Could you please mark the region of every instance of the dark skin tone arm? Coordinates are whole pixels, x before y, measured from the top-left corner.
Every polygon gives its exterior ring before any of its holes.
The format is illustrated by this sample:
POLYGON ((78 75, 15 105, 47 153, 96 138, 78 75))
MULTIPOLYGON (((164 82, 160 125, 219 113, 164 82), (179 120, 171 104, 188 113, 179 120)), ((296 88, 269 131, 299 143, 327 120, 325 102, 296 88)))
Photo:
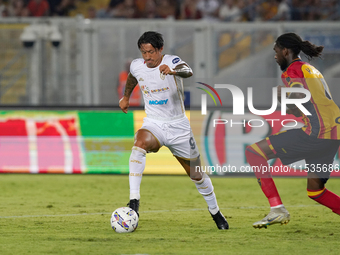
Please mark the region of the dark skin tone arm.
MULTIPOLYGON (((300 117, 302 116, 301 112, 296 105, 289 105, 288 103, 287 107, 290 108, 287 111, 288 114, 292 114, 296 117, 300 117)), ((307 96, 303 93, 294 93, 296 92, 289 94, 289 98, 294 99, 299 99, 304 98, 307 96)), ((291 87, 303 88, 303 86, 301 85, 296 84, 291 87)))
MULTIPOLYGON (((287 111, 288 114, 292 114, 296 117, 301 117, 302 115, 300 111, 296 106, 297 105, 289 105, 288 103, 287 107, 289 108, 287 111)), ((303 93, 294 93, 296 92, 289 94, 288 98, 293 99, 298 99, 305 98, 306 95, 303 93)), ((278 99, 281 104, 281 88, 285 88, 285 86, 278 86, 278 90, 277 91, 278 95, 278 99)), ((301 85, 296 84, 291 87, 299 88, 303 88, 303 86, 301 85)))

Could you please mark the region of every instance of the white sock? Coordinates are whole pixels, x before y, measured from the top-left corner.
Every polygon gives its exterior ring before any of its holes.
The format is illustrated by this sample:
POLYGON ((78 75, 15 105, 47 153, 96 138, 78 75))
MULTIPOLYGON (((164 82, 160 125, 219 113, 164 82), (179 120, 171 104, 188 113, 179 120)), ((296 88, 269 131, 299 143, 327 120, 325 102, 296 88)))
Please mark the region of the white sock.
POLYGON ((214 190, 210 177, 206 174, 204 172, 203 177, 200 181, 197 181, 193 180, 193 181, 195 184, 197 189, 201 195, 202 195, 206 202, 208 206, 209 210, 213 215, 217 213, 219 210, 219 209, 214 191, 214 190))
POLYGON ((271 207, 271 209, 281 208, 285 206, 282 204, 279 205, 271 207))
POLYGON ((146 157, 146 152, 144 149, 134 146, 133 146, 129 161, 129 174, 130 196, 130 200, 133 199, 140 199, 140 188, 142 177, 143 172, 145 167, 146 157))

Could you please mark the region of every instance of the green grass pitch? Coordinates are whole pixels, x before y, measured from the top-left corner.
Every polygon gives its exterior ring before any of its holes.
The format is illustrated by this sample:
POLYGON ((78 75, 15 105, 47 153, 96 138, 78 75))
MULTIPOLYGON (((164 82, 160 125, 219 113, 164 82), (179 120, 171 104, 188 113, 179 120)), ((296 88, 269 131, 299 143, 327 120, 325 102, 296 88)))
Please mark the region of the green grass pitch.
MULTIPOLYGON (((128 176, 124 175, 22 175, 2 174, 0 178, 0 254, 162 254, 321 254, 339 254, 340 244, 340 217, 307 197, 306 188, 306 178, 274 178, 283 201, 291 215, 291 222, 287 225, 274 225, 264 229, 253 229, 252 223, 264 217, 269 211, 268 203, 254 178, 212 178, 219 205, 230 225, 230 229, 226 231, 218 230, 209 214, 204 200, 188 177, 184 176, 143 176, 141 191, 141 201, 139 226, 135 232, 127 234, 117 234, 112 230, 109 222, 111 214, 118 207, 125 206, 128 201, 128 176)), ((331 178, 325 187, 340 195, 340 179, 331 178)))

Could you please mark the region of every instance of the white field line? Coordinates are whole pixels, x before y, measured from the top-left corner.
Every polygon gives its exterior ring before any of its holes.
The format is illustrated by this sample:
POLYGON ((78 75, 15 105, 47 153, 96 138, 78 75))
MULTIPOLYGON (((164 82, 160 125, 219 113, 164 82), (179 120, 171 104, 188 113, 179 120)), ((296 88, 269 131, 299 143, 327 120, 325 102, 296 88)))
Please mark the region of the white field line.
MULTIPOLYGON (((50 217, 60 217, 81 216, 86 216, 97 215, 108 214, 112 214, 112 212, 99 212, 97 213, 86 213, 70 214, 66 214, 46 215, 29 215, 9 216, 0 216, 0 219, 15 218, 29 218, 50 217)), ((160 210, 144 211, 140 211, 140 213, 159 213, 174 212, 178 212, 199 211, 204 211, 208 209, 206 208, 195 208, 191 209, 187 209, 169 210, 160 210)), ((230 208, 232 207, 224 208, 220 208, 221 210, 236 209, 259 209, 270 208, 267 206, 250 206, 248 207, 236 207, 230 208)), ((285 206, 286 208, 303 207, 309 207, 322 206, 320 205, 293 205, 291 206, 285 206)))

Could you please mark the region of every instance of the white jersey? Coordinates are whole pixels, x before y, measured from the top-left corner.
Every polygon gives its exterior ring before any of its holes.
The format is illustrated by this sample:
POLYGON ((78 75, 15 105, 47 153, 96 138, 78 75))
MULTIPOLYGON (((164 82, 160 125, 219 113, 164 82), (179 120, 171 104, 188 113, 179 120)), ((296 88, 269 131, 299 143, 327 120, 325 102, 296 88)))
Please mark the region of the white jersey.
POLYGON ((183 85, 182 80, 180 77, 172 75, 164 75, 160 73, 159 66, 165 64, 173 69, 180 64, 187 64, 177 56, 169 55, 164 55, 160 64, 154 68, 149 68, 145 63, 144 59, 140 58, 133 60, 130 66, 130 72, 137 80, 140 88, 142 92, 145 105, 145 110, 147 117, 162 120, 170 120, 183 117, 185 110, 184 106, 183 85))

